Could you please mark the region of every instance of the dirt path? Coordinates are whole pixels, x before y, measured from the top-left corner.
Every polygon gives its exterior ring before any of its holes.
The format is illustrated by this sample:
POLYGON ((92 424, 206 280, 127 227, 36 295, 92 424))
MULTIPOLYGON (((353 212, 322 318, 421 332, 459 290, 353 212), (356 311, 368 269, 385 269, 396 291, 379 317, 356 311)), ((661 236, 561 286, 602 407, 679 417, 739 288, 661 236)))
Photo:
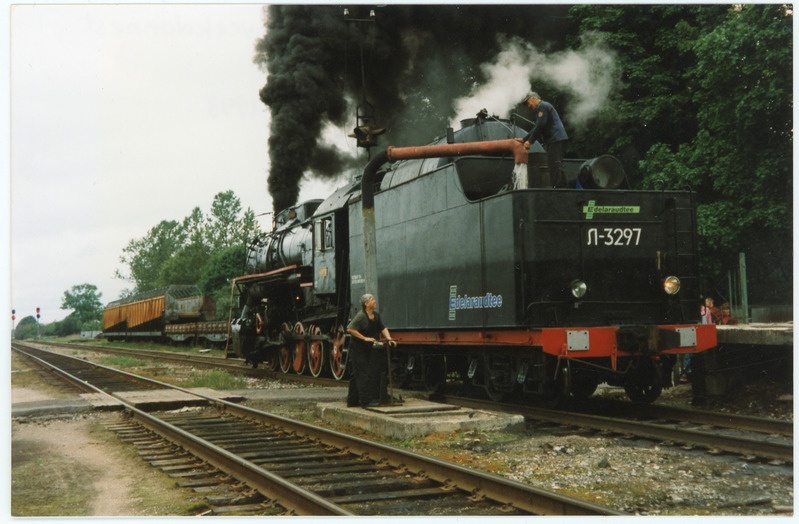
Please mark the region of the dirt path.
MULTIPOLYGON (((31 449, 43 450, 48 456, 58 456, 68 466, 87 468, 91 473, 92 487, 84 492, 93 493, 90 516, 102 516, 141 515, 137 510, 132 493, 132 482, 126 472, 130 465, 130 457, 125 457, 120 450, 109 446, 96 433, 96 420, 91 417, 42 422, 12 423, 12 455, 31 449)), ((74 489, 69 484, 70 476, 64 476, 63 485, 50 486, 55 490, 63 490, 74 489)))
MULTIPOLYGON (((108 517, 173 516, 197 515, 207 508, 203 498, 176 486, 175 481, 140 459, 131 447, 120 443, 106 426, 119 420, 119 412, 94 412, 90 414, 11 419, 11 497, 12 515, 22 517, 76 517, 85 516, 108 517)), ((11 404, 71 398, 75 393, 66 393, 44 382, 38 374, 13 354, 11 404)))
MULTIPOLYGON (((129 475, 124 473, 130 465, 130 457, 125 457, 119 448, 109 446, 107 441, 103 441, 97 430, 98 417, 116 417, 112 413, 89 417, 71 417, 57 420, 13 421, 11 427, 11 437, 12 465, 26 462, 43 456, 57 458, 57 465, 50 468, 54 480, 45 488, 55 493, 65 493, 74 489, 74 475, 77 470, 90 471, 91 487, 81 486, 83 494, 92 494, 90 516, 138 515, 132 495, 133 486, 129 475), (58 473, 55 468, 63 468, 63 474, 58 473)), ((13 385, 11 393, 11 404, 55 399, 65 396, 51 387, 40 384, 32 371, 21 366, 13 371, 28 380, 32 387, 13 385)))

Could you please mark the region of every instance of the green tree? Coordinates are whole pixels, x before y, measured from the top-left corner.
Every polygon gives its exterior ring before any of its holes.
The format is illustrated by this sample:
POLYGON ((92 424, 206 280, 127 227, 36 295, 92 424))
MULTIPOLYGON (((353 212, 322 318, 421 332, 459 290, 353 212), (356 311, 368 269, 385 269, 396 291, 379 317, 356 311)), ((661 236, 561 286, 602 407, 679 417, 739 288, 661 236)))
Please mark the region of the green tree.
POLYGON ((638 163, 654 143, 663 143, 675 146, 692 139, 697 130, 696 107, 691 95, 689 70, 697 60, 692 45, 699 36, 717 25, 725 16, 729 6, 697 5, 585 5, 573 6, 568 15, 579 22, 579 33, 569 39, 573 48, 586 33, 617 51, 622 83, 621 89, 612 95, 587 132, 572 137, 570 149, 585 154, 612 153, 622 160, 630 181, 634 186, 640 184, 642 177, 638 163))
POLYGON ((19 321, 14 331, 14 338, 18 340, 35 339, 39 331, 38 321, 32 316, 26 316, 19 321))
POLYGON ((163 263, 157 284, 159 288, 171 285, 187 285, 196 284, 209 257, 209 249, 204 240, 207 228, 204 216, 199 207, 195 207, 187 217, 183 219, 181 226, 185 240, 182 246, 177 246, 170 258, 163 263))
POLYGON ((79 324, 100 320, 102 317, 103 305, 101 301, 102 293, 98 292, 98 288, 94 285, 86 283, 87 284, 76 285, 64 292, 60 309, 65 310, 72 310, 79 324))
POLYGON ((195 207, 189 215, 185 217, 181 223, 182 230, 184 231, 185 239, 189 244, 206 245, 205 239, 207 228, 206 224, 207 220, 199 207, 195 207))
POLYGON ((735 267, 739 252, 746 253, 749 272, 751 302, 782 303, 790 300, 792 276, 792 13, 785 5, 742 5, 728 11, 724 21, 697 38, 693 45, 696 60, 685 74, 692 79, 688 91, 697 110, 697 132, 691 140, 679 145, 661 144, 654 145, 641 166, 648 174, 647 186, 692 187, 699 193, 698 215, 702 244, 703 268, 713 287, 726 288, 726 269, 735 267))
POLYGON ((219 250, 212 255, 208 263, 204 268, 202 276, 197 282, 202 291, 209 292, 221 288, 229 288, 232 279, 243 274, 247 250, 245 244, 239 244, 219 250))
POLYGON ((623 84, 586 135, 574 134, 570 147, 571 151, 610 152, 621 158, 633 187, 691 189, 697 192, 701 269, 706 292, 726 292, 726 269, 735 267, 739 251, 747 254, 750 302, 779 303, 790 301, 792 276, 792 7, 778 4, 704 5, 669 5, 583 5, 571 7, 570 16, 580 22, 579 36, 591 31, 618 52, 623 84))
MULTIPOLYGON (((176 221, 163 220, 157 225, 149 230, 146 236, 140 239, 131 240, 123 250, 123 254, 120 258, 120 262, 127 265, 130 271, 130 276, 126 278, 134 283, 137 292, 150 290, 159 287, 164 266, 177 250, 185 241, 186 235, 183 226, 176 221)), ((117 272, 117 277, 124 278, 121 274, 117 272)))
POLYGON ((247 250, 244 243, 219 250, 213 254, 204 269, 198 285, 203 292, 214 298, 216 305, 217 318, 223 319, 227 318, 230 305, 231 287, 234 278, 243 274, 247 250))
MULTIPOLYGON (((80 333, 83 328, 84 330, 84 324, 77 315, 76 313, 72 313, 62 320, 63 321, 53 323, 52 327, 48 325, 47 334, 53 334, 59 336, 66 336, 80 333)), ((87 322, 86 325, 91 325, 93 322, 87 322)))
POLYGON ((135 288, 132 292, 140 292, 172 285, 200 283, 214 254, 233 246, 244 247, 259 231, 254 212, 249 208, 242 212, 240 201, 231 190, 217 194, 214 198, 210 213, 205 215, 199 207, 195 207, 190 214, 181 221, 163 221, 149 231, 144 238, 131 240, 124 249, 120 261, 129 267, 129 276, 123 276, 119 270, 116 277, 132 281, 135 288))
POLYGON ((212 203, 210 216, 206 222, 206 244, 211 251, 245 243, 250 240, 258 228, 253 210, 247 209, 242 216, 241 201, 231 190, 216 194, 212 203))

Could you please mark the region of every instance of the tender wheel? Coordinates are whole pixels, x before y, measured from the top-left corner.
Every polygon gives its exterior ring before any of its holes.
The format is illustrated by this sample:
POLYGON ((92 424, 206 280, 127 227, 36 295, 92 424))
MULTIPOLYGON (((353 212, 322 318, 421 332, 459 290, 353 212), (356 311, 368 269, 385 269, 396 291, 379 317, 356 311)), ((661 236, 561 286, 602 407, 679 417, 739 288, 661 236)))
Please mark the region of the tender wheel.
POLYGON ((409 386, 411 382, 411 372, 412 366, 409 366, 409 361, 407 355, 398 351, 396 351, 391 353, 391 370, 394 387, 398 387, 401 388, 409 386))
POLYGON ((650 362, 648 365, 649 370, 644 370, 639 376, 635 377, 628 383, 624 385, 625 392, 630 400, 636 403, 651 403, 659 397, 662 391, 663 383, 662 372, 659 365, 650 362))
POLYGON ((587 399, 594 394, 598 386, 597 380, 582 378, 584 379, 575 379, 572 384, 571 393, 572 397, 577 400, 583 400, 587 399))
POLYGON ((487 396, 491 401, 496 402, 500 402, 504 400, 507 396, 507 392, 497 388, 497 385, 494 379, 488 378, 485 383, 484 388, 487 396))
POLYGON ((624 388, 627 395, 634 403, 651 403, 659 397, 662 391, 662 385, 646 384, 632 384, 630 385, 625 385, 624 388))
POLYGON ((333 341, 330 348, 329 355, 329 364, 332 375, 335 380, 340 380, 345 376, 348 353, 348 349, 344 345, 346 339, 342 325, 338 325, 333 336, 333 341))
POLYGON ((428 393, 439 393, 443 392, 446 380, 446 358, 441 355, 432 355, 424 359, 423 378, 424 385, 428 393))
MULTIPOLYGON (((320 376, 324 368, 325 357, 324 344, 323 340, 311 340, 308 345, 307 356, 307 360, 308 368, 312 376, 316 378, 320 376)), ((311 325, 309 329, 309 334, 312 336, 317 336, 321 334, 321 329, 315 325, 311 325)))
POLYGON ((299 337, 294 344, 294 351, 292 357, 292 366, 296 374, 301 375, 304 373, 306 367, 305 352, 305 348, 306 344, 304 339, 305 333, 305 329, 301 322, 297 322, 294 327, 294 332, 295 336, 299 337))
MULTIPOLYGON (((481 356, 482 361, 482 373, 485 393, 489 399, 495 402, 500 402, 506 399, 518 387, 511 377, 512 362, 509 359, 493 357, 488 355, 481 356)), ((480 363, 473 359, 469 364, 469 369, 466 375, 478 376, 481 372, 479 371, 480 363)))
POLYGON ((570 367, 567 363, 561 366, 556 378, 547 385, 543 401, 546 408, 551 409, 561 408, 569 402, 572 391, 572 380, 570 367))

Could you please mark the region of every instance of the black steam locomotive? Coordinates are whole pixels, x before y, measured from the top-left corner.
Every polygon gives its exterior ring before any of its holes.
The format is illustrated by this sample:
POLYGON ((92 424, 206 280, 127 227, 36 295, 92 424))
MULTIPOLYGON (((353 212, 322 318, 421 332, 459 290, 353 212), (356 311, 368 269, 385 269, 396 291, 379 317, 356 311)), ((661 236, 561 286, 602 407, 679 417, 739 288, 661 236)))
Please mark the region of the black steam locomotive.
POLYGON ((518 140, 526 131, 512 123, 482 113, 427 147, 389 149, 374 156, 361 177, 324 200, 309 201, 278 213, 273 231, 257 238, 248 251, 247 275, 235 279, 240 311, 233 319, 234 342, 227 352, 287 373, 332 374, 337 380, 345 376, 348 341, 344 328, 357 309, 359 296, 366 292, 378 295, 381 313, 400 346, 391 352, 391 373, 395 384, 420 383, 434 392, 452 380, 483 387, 492 400, 519 393, 535 393, 552 402, 590 396, 601 382, 623 387, 633 401, 652 402, 668 384, 677 354, 707 351, 716 345, 715 326, 698 324, 697 242, 694 194, 682 191, 636 191, 628 189, 622 167, 614 157, 565 161, 568 188, 552 188, 547 171, 546 155, 538 143, 526 152, 518 140))

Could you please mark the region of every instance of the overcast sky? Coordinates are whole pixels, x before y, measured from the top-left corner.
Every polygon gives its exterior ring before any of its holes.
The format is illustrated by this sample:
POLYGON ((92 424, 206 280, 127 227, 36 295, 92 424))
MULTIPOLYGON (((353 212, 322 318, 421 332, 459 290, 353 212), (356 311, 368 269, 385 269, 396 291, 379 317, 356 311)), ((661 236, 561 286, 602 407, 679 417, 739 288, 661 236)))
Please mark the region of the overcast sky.
MULTIPOLYGON (((223 5, 18 5, 10 8, 10 106, 11 268, 10 307, 16 309, 17 321, 41 307, 43 324, 62 319, 71 312, 60 308, 64 292, 84 282, 98 286, 104 304, 116 299, 130 283, 113 277, 115 270, 128 271, 119 261, 123 248, 163 220, 183 220, 195 206, 208 213, 214 194, 231 189, 255 214, 271 211, 271 199, 267 193, 269 112, 257 96, 267 77, 253 61, 256 41, 264 35, 263 7, 255 4, 223 5)), ((300 199, 326 197, 336 185, 305 184, 300 199)))

